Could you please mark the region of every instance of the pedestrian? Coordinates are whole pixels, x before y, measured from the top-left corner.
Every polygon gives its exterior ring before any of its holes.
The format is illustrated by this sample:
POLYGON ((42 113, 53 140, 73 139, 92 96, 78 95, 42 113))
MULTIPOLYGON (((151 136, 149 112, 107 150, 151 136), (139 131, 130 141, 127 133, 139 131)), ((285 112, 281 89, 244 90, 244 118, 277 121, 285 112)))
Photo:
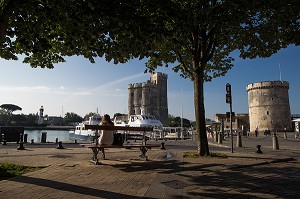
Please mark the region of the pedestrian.
MULTIPOLYGON (((98 139, 98 144, 107 145, 111 145, 113 142, 113 130, 101 130, 100 133, 100 135, 98 139)), ((101 125, 104 126, 114 126, 114 124, 111 120, 109 115, 107 114, 105 114, 102 118, 101 125)))
POLYGON ((256 138, 258 135, 258 130, 256 128, 255 133, 256 138))

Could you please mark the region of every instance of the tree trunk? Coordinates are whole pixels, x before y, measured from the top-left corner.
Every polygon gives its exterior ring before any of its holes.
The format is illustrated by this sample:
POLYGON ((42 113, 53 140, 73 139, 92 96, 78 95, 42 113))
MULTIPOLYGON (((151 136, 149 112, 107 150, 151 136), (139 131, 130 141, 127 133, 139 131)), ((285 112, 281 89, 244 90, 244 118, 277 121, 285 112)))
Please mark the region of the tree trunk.
POLYGON ((204 74, 204 72, 202 69, 200 73, 195 73, 193 83, 194 81, 194 102, 195 110, 196 126, 196 130, 195 137, 198 149, 199 155, 202 156, 208 156, 210 155, 209 150, 207 137, 206 130, 205 116, 204 99, 204 88, 203 90, 204 82, 203 78, 204 74))

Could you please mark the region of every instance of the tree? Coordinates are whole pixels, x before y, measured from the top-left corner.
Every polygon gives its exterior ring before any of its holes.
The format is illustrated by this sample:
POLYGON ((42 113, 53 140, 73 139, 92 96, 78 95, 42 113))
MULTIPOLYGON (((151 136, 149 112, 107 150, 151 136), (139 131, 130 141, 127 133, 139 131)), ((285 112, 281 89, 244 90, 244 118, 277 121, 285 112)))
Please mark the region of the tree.
POLYGON ((230 55, 231 51, 238 52, 242 58, 268 57, 290 44, 299 45, 299 12, 300 4, 299 0, 270 0, 266 1, 256 0, 162 0, 129 0, 125 2, 121 0, 58 1, 18 0, 7 0, 0 3, 0 56, 7 59, 16 59, 18 54, 25 54, 24 62, 30 63, 33 68, 38 66, 52 68, 53 64, 64 60, 63 56, 82 55, 93 63, 95 57, 105 57, 108 62, 112 60, 116 63, 123 63, 133 58, 148 58, 146 71, 153 71, 159 66, 166 66, 170 63, 178 64, 172 69, 184 78, 189 78, 194 84, 194 98, 196 125, 196 141, 200 156, 209 155, 205 124, 204 92, 203 87, 204 82, 223 75, 231 68, 233 59, 230 55))
POLYGON ((19 110, 22 110, 22 108, 16 105, 12 104, 2 104, 0 107, 1 108, 8 114, 6 115, 12 115, 12 112, 19 110))
MULTIPOLYGON (((181 127, 181 117, 176 117, 172 115, 169 114, 168 119, 168 126, 173 127, 181 127)), ((189 127, 187 128, 191 127, 191 124, 189 120, 185 118, 182 118, 183 123, 183 127, 189 127)))
POLYGON ((83 119, 86 120, 90 120, 88 119, 96 114, 97 113, 91 112, 87 114, 86 114, 83 119))
POLYGON ((83 118, 77 114, 72 112, 68 112, 65 114, 64 121, 66 124, 78 122, 82 122, 83 118))

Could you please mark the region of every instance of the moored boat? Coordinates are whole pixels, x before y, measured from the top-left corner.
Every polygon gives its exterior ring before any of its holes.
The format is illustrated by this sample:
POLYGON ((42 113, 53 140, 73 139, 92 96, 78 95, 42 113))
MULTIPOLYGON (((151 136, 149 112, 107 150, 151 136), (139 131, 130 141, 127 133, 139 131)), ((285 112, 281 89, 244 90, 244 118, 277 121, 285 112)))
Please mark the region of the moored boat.
POLYGON ((89 129, 85 129, 85 125, 100 125, 102 117, 98 113, 90 117, 88 121, 84 121, 76 126, 74 131, 69 131, 70 139, 87 140, 92 140, 96 137, 95 136, 96 131, 94 130, 89 129))

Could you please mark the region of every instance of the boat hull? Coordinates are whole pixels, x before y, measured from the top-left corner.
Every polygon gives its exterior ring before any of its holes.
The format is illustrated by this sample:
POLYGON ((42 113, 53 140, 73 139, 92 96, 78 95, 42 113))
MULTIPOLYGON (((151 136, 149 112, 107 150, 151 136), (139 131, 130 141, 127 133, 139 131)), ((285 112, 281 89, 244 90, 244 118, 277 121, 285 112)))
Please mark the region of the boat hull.
POLYGON ((75 131, 76 132, 72 131, 74 132, 69 132, 69 136, 71 140, 77 140, 90 141, 94 140, 95 136, 95 131, 91 131, 84 133, 85 132, 78 133, 75 131))

